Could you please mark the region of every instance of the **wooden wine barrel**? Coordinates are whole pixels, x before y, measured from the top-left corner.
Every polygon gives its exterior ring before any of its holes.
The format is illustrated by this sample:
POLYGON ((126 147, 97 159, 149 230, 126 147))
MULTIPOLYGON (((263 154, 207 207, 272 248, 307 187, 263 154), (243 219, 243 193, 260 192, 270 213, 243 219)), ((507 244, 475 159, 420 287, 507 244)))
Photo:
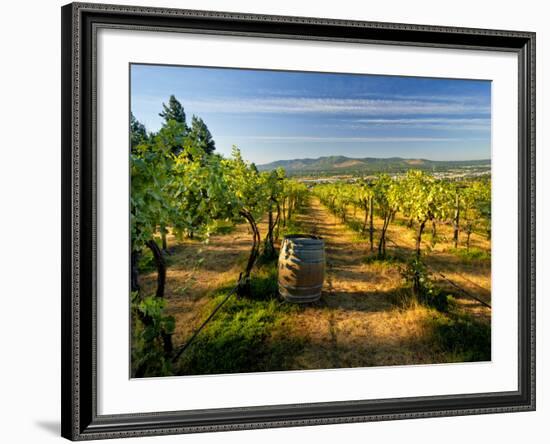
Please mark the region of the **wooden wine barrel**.
POLYGON ((278 263, 278 286, 280 295, 287 301, 299 303, 305 303, 317 301, 320 298, 324 279, 325 263, 324 241, 320 237, 305 235, 291 235, 285 237, 281 246, 278 263))

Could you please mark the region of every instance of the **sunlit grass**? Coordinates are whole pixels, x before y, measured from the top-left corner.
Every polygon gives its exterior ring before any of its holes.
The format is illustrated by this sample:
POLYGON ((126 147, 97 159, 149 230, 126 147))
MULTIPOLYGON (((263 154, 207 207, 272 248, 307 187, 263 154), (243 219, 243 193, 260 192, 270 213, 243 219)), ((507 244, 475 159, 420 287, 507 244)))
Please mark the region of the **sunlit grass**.
MULTIPOLYGON (((255 272, 251 279, 252 297, 233 296, 199 334, 191 345, 181 357, 176 370, 177 374, 218 374, 282 370, 287 368, 294 355, 303 349, 304 340, 289 333, 289 317, 301 309, 299 307, 286 303, 277 298, 277 276, 275 266, 271 264, 263 267, 255 272)), ((204 318, 225 298, 230 288, 225 287, 211 295, 211 301, 202 309, 204 318)))
POLYGON ((448 251, 457 256, 465 263, 487 261, 491 261, 491 255, 489 251, 483 250, 479 248, 472 247, 469 249, 463 247, 459 248, 452 248, 448 250, 448 251))

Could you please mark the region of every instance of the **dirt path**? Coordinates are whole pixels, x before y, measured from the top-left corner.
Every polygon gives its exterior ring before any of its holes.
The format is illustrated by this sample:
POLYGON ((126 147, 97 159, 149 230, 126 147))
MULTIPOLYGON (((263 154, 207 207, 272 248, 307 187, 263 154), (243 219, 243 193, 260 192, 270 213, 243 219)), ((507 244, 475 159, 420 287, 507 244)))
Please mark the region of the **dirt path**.
POLYGON ((321 236, 325 241, 327 260, 327 289, 324 295, 324 302, 330 307, 351 309, 365 311, 373 311, 391 308, 392 304, 388 299, 388 293, 392 293, 398 288, 399 274, 395 268, 369 266, 363 262, 368 252, 368 242, 357 240, 354 233, 344 226, 320 204, 317 198, 312 196, 309 209, 301 216, 300 222, 310 232, 321 236))
MULTIPOLYGON (((274 339, 279 333, 304 344, 300 351, 290 357, 284 369, 314 369, 451 362, 453 357, 438 346, 433 334, 434 311, 422 306, 404 309, 397 303, 403 295, 403 282, 397 263, 364 260, 370 253, 368 240, 363 239, 329 212, 312 195, 306 208, 295 215, 295 222, 303 232, 322 236, 326 243, 327 268, 324 288, 320 302, 300 307, 281 322, 281 330, 270 333, 274 339)), ((192 240, 176 240, 169 237, 172 253, 167 259, 168 265, 166 296, 168 301, 167 312, 176 318, 175 344, 179 344, 185 341, 208 314, 207 306, 212 292, 233 285, 243 268, 250 248, 251 235, 246 224, 239 224, 228 233, 212 236, 208 244, 192 240)), ((408 247, 411 230, 403 226, 390 226, 389 237, 396 243, 408 247)), ((153 292, 155 285, 155 273, 150 273, 142 279, 144 290, 153 292)), ((481 273, 463 274, 480 285, 486 285, 486 271, 481 273)), ((259 227, 263 239, 266 227, 264 221, 259 227)), ((465 269, 457 261, 455 269, 463 273, 465 269)), ((452 275, 453 265, 446 268, 452 275)), ((475 303, 470 310, 478 310, 475 303)), ((444 266, 453 262, 440 262, 444 266)))
POLYGON ((322 236, 326 244, 327 266, 324 290, 319 304, 306 308, 295 318, 293 331, 308 338, 309 345, 305 349, 303 354, 296 359, 296 368, 306 368, 349 367, 437 362, 443 359, 430 343, 429 326, 430 311, 422 307, 404 310, 398 309, 394 302, 401 292, 402 280, 397 267, 378 263, 364 263, 368 250, 368 241, 359 240, 351 230, 343 225, 321 205, 317 198, 312 197, 308 208, 296 219, 305 232, 322 236))

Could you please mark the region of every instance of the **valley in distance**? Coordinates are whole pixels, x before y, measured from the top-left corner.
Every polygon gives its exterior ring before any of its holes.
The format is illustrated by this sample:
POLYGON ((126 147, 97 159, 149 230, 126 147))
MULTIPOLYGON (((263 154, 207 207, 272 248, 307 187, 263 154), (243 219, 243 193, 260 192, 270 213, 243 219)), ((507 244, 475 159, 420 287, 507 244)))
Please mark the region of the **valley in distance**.
POLYGON ((442 161, 423 159, 394 157, 384 158, 367 157, 363 158, 355 158, 338 155, 339 156, 327 156, 315 158, 280 160, 265 164, 257 165, 258 171, 269 171, 279 168, 283 168, 288 176, 299 178, 304 182, 320 183, 341 180, 353 182, 358 179, 374 179, 376 174, 385 173, 397 177, 401 176, 411 169, 416 169, 431 173, 435 178, 450 180, 461 180, 471 178, 490 177, 491 171, 491 159, 472 160, 442 161))

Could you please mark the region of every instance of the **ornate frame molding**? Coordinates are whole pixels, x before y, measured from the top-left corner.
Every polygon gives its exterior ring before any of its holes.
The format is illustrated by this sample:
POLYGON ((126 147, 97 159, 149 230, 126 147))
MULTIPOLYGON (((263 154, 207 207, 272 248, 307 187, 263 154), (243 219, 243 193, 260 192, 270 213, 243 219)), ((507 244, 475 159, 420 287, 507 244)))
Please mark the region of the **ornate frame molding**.
POLYGON ((327 424, 524 411, 535 410, 535 33, 526 32, 295 17, 78 3, 62 7, 62 322, 62 436, 72 440, 80 440, 327 424), (180 32, 199 32, 272 38, 286 38, 502 51, 516 52, 519 63, 519 234, 519 390, 512 392, 358 401, 134 414, 97 416, 96 363, 96 313, 95 284, 96 238, 95 91, 95 48, 96 32, 99 27, 180 32))

